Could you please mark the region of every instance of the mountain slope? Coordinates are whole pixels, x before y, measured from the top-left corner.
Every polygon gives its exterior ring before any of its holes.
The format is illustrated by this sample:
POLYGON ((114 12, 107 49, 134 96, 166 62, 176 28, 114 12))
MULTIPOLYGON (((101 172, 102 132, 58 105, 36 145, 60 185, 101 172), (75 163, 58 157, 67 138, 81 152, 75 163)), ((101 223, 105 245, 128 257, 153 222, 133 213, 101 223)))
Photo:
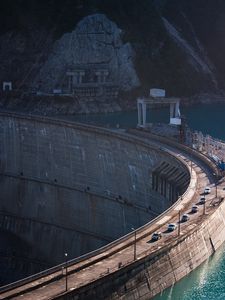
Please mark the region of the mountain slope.
POLYGON ((80 20, 89 15, 99 13, 104 14, 122 30, 122 38, 124 43, 130 43, 135 55, 133 61, 140 84, 139 89, 135 88, 132 92, 121 94, 123 98, 134 98, 140 94, 148 94, 149 87, 159 87, 167 89, 167 95, 188 96, 203 93, 215 93, 223 95, 225 88, 225 63, 223 57, 225 50, 225 2, 221 0, 139 0, 67 0, 63 1, 51 0, 15 0, 8 3, 2 2, 0 6, 0 57, 2 64, 0 72, 0 80, 12 80, 15 87, 27 91, 39 71, 47 61, 54 49, 54 43, 66 33, 73 31, 80 20))

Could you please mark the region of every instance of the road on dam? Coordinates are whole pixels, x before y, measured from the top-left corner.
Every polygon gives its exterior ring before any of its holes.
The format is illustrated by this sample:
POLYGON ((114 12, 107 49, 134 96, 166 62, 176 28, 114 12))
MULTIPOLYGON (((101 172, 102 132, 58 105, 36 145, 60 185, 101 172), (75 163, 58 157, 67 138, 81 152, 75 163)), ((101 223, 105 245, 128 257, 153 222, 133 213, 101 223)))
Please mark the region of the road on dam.
MULTIPOLYGON (((34 276, 29 279, 22 280, 20 284, 10 285, 6 288, 1 289, 0 294, 0 299, 33 299, 66 299, 65 295, 72 296, 67 299, 85 299, 83 298, 75 298, 84 288, 96 281, 100 281, 104 278, 109 280, 119 272, 120 273, 128 267, 135 265, 146 257, 154 256, 163 251, 164 247, 172 246, 176 241, 185 237, 196 230, 220 205, 216 200, 220 197, 224 197, 223 182, 221 179, 215 186, 215 166, 206 158, 192 150, 188 153, 175 143, 167 143, 167 139, 159 139, 152 136, 139 136, 146 144, 155 146, 175 157, 186 165, 191 175, 190 183, 187 190, 177 201, 173 206, 149 223, 119 239, 97 250, 90 254, 85 255, 79 259, 67 262, 42 273, 38 276, 34 276), (206 196, 206 205, 200 205, 199 199, 206 186, 211 187, 211 193, 206 196), (151 242, 151 235, 156 231, 162 232, 162 237, 159 241, 151 242), (177 229, 172 232, 167 231, 168 223, 177 223, 177 229), (188 222, 179 222, 180 215, 187 213, 190 218, 188 222), (198 205, 198 213, 191 213, 191 209, 193 205, 198 205)), ((119 133, 137 137, 138 130, 131 133, 119 133)))

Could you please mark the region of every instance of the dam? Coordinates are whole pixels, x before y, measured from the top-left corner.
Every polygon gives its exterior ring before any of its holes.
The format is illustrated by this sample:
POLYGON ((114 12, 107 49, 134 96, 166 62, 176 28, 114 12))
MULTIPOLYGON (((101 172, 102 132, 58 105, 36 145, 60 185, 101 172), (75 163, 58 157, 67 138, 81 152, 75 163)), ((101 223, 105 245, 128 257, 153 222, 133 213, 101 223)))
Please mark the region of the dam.
POLYGON ((1 252, 1 265, 8 267, 4 269, 4 278, 12 278, 13 271, 18 270, 15 280, 47 268, 58 265, 48 270, 4 287, 0 291, 0 299, 42 299, 44 291, 43 286, 48 287, 49 299, 123 299, 148 299, 186 275, 217 249, 223 241, 222 235, 224 231, 222 201, 212 198, 203 212, 185 227, 181 224, 179 234, 165 234, 165 240, 157 244, 149 243, 151 233, 171 221, 197 201, 199 194, 206 185, 212 186, 213 194, 215 181, 219 196, 223 194, 222 181, 218 182, 213 174, 217 173, 216 166, 208 158, 185 146, 141 131, 134 130, 129 132, 110 130, 96 127, 35 116, 27 116, 6 112, 0 114, 0 134, 2 143, 0 149, 1 195, 1 210, 0 223, 3 240, 1 252), (65 253, 68 253, 69 261, 65 263, 65 253), (64 282, 69 279, 65 291, 64 282), (95 279, 89 277, 90 271, 95 279))

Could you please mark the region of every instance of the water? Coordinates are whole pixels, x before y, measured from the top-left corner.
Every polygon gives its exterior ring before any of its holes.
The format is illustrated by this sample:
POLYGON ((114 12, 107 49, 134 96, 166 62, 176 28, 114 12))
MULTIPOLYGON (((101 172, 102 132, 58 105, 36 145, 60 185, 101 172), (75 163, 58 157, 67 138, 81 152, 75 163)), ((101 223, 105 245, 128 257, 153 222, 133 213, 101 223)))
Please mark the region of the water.
MULTIPOLYGON (((184 115, 189 125, 192 129, 199 130, 203 132, 211 135, 217 138, 224 139, 225 141, 225 104, 209 105, 198 105, 190 107, 185 108, 181 110, 182 115, 184 115)), ((104 125, 110 127, 116 127, 119 123, 120 127, 128 128, 129 127, 136 127, 137 123, 137 114, 136 110, 131 112, 122 112, 106 114, 85 115, 75 116, 71 116, 70 119, 82 122, 85 122, 93 124, 104 125)), ((169 123, 169 108, 165 108, 158 110, 152 110, 148 112, 147 118, 147 122, 153 123, 154 122, 162 122, 169 123)))
MULTIPOLYGON (((217 252, 198 268, 177 283, 172 287, 165 290, 162 294, 155 297, 154 300, 225 300, 225 244, 217 252)), ((181 111, 185 116, 190 127, 195 130, 199 130, 218 138, 225 140, 225 104, 217 104, 215 105, 198 105, 186 108, 181 111)), ((137 112, 129 112, 125 113, 117 113, 101 115, 71 117, 75 120, 83 122, 102 124, 112 127, 116 127, 118 123, 122 127, 135 127, 137 124, 137 112)), ((169 122, 169 110, 165 108, 165 109, 150 111, 147 121, 150 122, 169 122)))
POLYGON ((225 287, 224 283, 225 277, 225 244, 212 256, 204 263, 199 267, 177 283, 173 286, 164 291, 162 294, 157 296, 152 299, 156 300, 219 300, 225 300, 225 287))
POLYGON ((182 114, 184 114, 186 118, 189 125, 192 129, 199 130, 206 134, 206 133, 211 135, 214 137, 219 138, 225 140, 225 104, 218 104, 216 105, 197 105, 193 107, 185 108, 187 109, 182 110, 182 114))

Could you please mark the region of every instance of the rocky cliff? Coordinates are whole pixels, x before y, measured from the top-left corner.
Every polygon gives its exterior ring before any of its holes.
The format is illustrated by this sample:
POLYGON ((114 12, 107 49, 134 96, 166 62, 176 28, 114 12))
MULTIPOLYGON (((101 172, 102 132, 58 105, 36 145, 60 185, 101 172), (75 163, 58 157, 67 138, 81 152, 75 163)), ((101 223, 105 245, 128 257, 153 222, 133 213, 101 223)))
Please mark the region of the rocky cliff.
POLYGON ((110 111, 123 109, 133 106, 137 95, 147 95, 150 87, 158 87, 165 88, 168 95, 188 97, 198 94, 209 93, 223 96, 225 88, 225 66, 223 55, 225 48, 224 36, 225 20, 225 3, 221 0, 212 0, 208 1, 200 0, 145 0, 141 1, 133 0, 74 0, 59 1, 15 0, 11 2, 0 2, 0 56, 1 62, 0 81, 12 81, 14 91, 17 90, 16 97, 11 95, 2 96, 1 106, 18 109, 22 105, 28 111, 45 111, 50 105, 60 112, 110 111), (55 96, 50 98, 41 95, 37 98, 30 95, 31 92, 52 93, 54 89, 56 93, 73 94, 72 100, 60 101, 59 96, 55 101, 55 96), (96 107, 96 98, 100 101, 96 107))
POLYGON ((110 83, 125 91, 134 88, 140 84, 133 66, 133 53, 130 43, 123 44, 120 36, 121 30, 103 14, 92 14, 82 19, 71 33, 66 33, 58 40, 53 44, 53 48, 49 56, 43 66, 41 66, 40 71, 34 82, 34 87, 46 92, 51 92, 53 88, 58 87, 67 91, 73 88, 68 86, 69 80, 63 77, 71 76, 75 77, 71 83, 75 87, 81 87, 88 88, 96 82, 96 87, 104 83, 110 83), (65 87, 63 85, 65 81, 65 87))

